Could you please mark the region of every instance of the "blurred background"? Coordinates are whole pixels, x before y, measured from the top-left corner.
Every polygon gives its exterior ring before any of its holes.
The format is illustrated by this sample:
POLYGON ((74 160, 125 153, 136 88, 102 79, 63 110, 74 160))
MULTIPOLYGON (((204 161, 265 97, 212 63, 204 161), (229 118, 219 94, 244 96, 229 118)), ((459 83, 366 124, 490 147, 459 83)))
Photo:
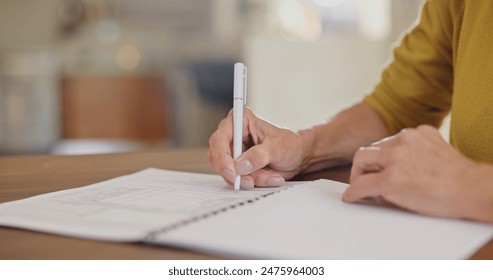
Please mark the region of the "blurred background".
POLYGON ((82 154, 182 147, 207 146, 207 139, 232 106, 233 62, 242 61, 249 67, 248 105, 260 116, 278 125, 297 130, 326 120, 343 108, 349 106, 371 91, 391 53, 392 45, 417 18, 421 0, 111 0, 0 0, 0 155, 25 154, 82 154))

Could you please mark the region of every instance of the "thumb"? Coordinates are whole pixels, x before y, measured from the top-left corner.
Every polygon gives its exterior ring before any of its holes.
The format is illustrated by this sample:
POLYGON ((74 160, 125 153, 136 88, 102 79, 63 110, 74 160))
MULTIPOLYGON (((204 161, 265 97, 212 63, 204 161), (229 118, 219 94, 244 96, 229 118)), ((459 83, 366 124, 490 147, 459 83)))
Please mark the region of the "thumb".
POLYGON ((238 175, 244 175, 249 174, 262 168, 263 168, 269 164, 272 152, 266 144, 264 143, 252 147, 243 153, 235 162, 235 170, 238 175))

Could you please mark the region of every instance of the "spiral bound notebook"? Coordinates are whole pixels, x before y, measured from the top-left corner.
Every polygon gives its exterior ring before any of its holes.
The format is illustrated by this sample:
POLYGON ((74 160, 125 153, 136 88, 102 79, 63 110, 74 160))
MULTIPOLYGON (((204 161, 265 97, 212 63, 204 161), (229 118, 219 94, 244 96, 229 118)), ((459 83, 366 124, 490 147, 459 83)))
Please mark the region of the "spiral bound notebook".
POLYGON ((150 240, 158 233, 162 233, 207 217, 250 203, 281 190, 283 188, 260 189, 235 193, 219 176, 213 175, 172 171, 150 168, 139 172, 83 187, 45 194, 21 200, 0 204, 0 225, 8 226, 91 239, 128 242, 150 240))
POLYGON ((304 184, 293 183, 288 187, 235 192, 226 186, 219 176, 154 169, 147 169, 142 171, 84 187, 45 194, 21 200, 0 204, 0 225, 20 228, 76 237, 118 242, 143 242, 160 245, 181 247, 228 257, 275 259, 465 259, 493 236, 493 225, 474 222, 426 217, 396 209, 360 204, 348 204, 341 201, 341 195, 348 185, 328 180, 321 180, 304 184))

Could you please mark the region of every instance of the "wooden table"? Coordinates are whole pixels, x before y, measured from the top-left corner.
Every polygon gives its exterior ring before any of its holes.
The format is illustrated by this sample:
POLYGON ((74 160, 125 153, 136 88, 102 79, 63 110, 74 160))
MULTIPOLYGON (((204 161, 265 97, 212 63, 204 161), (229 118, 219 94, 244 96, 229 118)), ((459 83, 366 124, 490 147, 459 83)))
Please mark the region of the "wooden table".
MULTIPOLYGON (((0 203, 24 198, 49 192, 79 187, 137 171, 150 167, 204 173, 215 173, 207 164, 205 157, 206 149, 181 150, 156 151, 118 154, 90 155, 78 156, 32 156, 0 157, 0 203)), ((216 259, 216 257, 190 251, 166 247, 151 246, 139 243, 120 243, 102 242, 61 236, 5 227, 0 227, 0 259, 216 259)), ((348 175, 348 170, 343 168, 303 176, 307 179, 322 178, 328 178, 340 181, 347 181, 348 175)), ((473 259, 493 259, 493 240, 474 254, 473 259)))

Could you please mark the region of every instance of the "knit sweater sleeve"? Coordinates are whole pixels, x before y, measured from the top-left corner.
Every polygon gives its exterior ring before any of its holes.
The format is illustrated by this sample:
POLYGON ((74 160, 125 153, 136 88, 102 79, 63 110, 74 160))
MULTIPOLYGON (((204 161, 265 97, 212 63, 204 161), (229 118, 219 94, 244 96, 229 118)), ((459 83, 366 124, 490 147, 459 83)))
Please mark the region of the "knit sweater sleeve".
POLYGON ((450 109, 453 85, 453 53, 452 49, 453 33, 453 10, 450 3, 455 0, 429 0, 424 3, 419 21, 415 27, 403 37, 399 46, 395 48, 392 61, 383 72, 380 81, 371 94, 365 97, 365 101, 380 114, 390 130, 395 133, 406 127, 415 127, 421 124, 428 124, 438 127, 450 109))

